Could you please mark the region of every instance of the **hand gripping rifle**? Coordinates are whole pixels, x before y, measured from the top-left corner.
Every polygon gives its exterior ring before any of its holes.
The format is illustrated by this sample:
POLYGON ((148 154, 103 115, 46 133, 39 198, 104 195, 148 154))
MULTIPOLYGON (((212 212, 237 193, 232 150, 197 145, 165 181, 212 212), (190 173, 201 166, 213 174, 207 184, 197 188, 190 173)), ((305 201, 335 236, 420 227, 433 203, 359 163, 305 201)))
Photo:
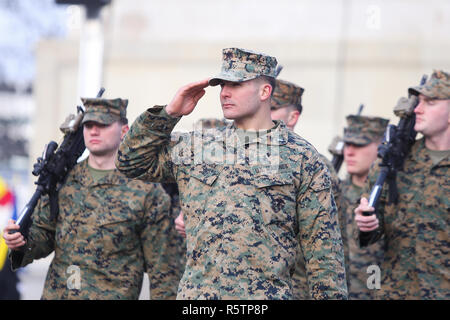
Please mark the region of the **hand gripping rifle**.
MULTIPOLYGON (((39 178, 35 183, 37 187, 29 202, 25 206, 16 222, 20 227, 19 231, 26 239, 31 223, 31 216, 41 196, 48 194, 50 205, 50 219, 55 220, 59 213, 58 198, 58 192, 64 183, 68 174, 77 163, 77 159, 81 156, 85 149, 82 122, 84 115, 83 109, 77 105, 77 115, 72 114, 67 117, 64 123, 60 126, 60 130, 64 133, 64 137, 59 149, 56 142, 51 141, 45 146, 42 157, 39 157, 34 165, 34 169, 31 173, 39 178)), ((105 89, 101 88, 97 95, 97 99, 101 97, 105 89)))
MULTIPOLYGON (((392 203, 396 204, 398 201, 398 192, 396 182, 397 172, 403 170, 403 164, 415 141, 417 132, 414 130, 415 122, 415 115, 414 110, 419 103, 418 95, 410 92, 408 98, 403 97, 399 99, 394 109, 394 114, 400 118, 397 126, 391 124, 387 126, 382 143, 378 147, 378 156, 381 160, 380 167, 380 171, 370 194, 369 201, 369 206, 374 207, 375 212, 363 212, 363 216, 370 216, 377 211, 382 190, 384 183, 387 182, 389 193, 388 203, 392 203)), ((365 246, 378 240, 381 236, 381 231, 378 229, 370 232, 360 232, 360 245, 365 246)), ((427 78, 424 74, 419 85, 425 84, 427 78)))
MULTIPOLYGON (((335 136, 330 145, 328 148, 328 150, 333 156, 332 160, 332 164, 337 173, 338 173, 343 162, 344 157, 343 152, 344 146, 345 144, 342 137, 338 136, 335 136)), ((359 116, 364 108, 364 104, 360 104, 357 115, 359 116)))

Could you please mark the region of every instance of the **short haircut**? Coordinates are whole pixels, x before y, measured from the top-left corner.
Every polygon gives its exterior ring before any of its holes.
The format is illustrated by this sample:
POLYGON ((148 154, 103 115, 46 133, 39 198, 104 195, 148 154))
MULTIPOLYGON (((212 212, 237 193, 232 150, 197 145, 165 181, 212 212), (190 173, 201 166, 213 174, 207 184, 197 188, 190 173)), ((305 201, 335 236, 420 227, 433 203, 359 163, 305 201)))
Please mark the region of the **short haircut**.
POLYGON ((275 90, 276 85, 276 81, 275 78, 267 76, 260 76, 256 79, 259 79, 271 85, 272 88, 271 95, 272 96, 275 90))
POLYGON ((301 103, 297 104, 291 104, 285 105, 288 107, 293 109, 294 110, 300 111, 299 112, 300 115, 302 112, 302 107, 301 103))

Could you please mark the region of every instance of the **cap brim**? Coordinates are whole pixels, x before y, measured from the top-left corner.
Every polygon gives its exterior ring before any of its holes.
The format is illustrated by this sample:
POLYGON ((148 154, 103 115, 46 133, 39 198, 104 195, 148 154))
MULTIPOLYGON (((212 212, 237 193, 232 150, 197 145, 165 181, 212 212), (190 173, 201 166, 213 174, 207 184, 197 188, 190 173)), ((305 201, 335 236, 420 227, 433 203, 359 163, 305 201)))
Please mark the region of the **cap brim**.
POLYGON ((345 144, 346 143, 358 146, 365 146, 371 143, 371 141, 367 141, 366 139, 352 138, 345 138, 344 136, 343 140, 345 144))
POLYGON ((209 85, 212 86, 216 86, 220 84, 220 83, 224 81, 237 82, 242 82, 254 79, 258 77, 259 75, 252 76, 250 77, 246 77, 238 76, 227 73, 221 73, 215 77, 210 79, 209 81, 209 85))
POLYGON ((408 89, 408 93, 411 94, 417 95, 422 94, 427 97, 432 99, 436 99, 438 98, 435 94, 434 92, 430 91, 423 87, 418 86, 416 87, 411 87, 408 89))

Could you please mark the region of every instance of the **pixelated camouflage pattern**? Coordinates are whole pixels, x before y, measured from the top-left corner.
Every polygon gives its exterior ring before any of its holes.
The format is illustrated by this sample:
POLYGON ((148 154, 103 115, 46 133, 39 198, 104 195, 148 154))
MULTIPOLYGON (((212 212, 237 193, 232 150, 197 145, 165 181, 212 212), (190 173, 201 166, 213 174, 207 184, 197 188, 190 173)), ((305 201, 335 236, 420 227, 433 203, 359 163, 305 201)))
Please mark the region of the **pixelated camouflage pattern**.
MULTIPOLYGON (((422 138, 416 141, 410 153, 405 160, 403 171, 398 171, 396 180, 399 194, 399 201, 397 205, 387 203, 387 187, 384 186, 377 216, 380 221, 380 228, 370 233, 358 233, 362 245, 369 244, 384 235, 386 249, 381 267, 381 289, 376 291, 377 297, 381 299, 450 299, 450 245, 449 229, 450 219, 450 182, 449 177, 450 157, 448 156, 434 166, 422 138)), ((374 184, 377 176, 379 160, 376 167, 369 175, 369 184, 365 192, 366 197, 374 184)))
MULTIPOLYGON (((295 270, 292 276, 292 285, 293 299, 298 300, 307 300, 311 299, 307 279, 305 262, 302 250, 300 245, 298 245, 297 250, 297 254, 295 270)), ((332 190, 338 212, 339 224, 340 230, 342 230, 341 218, 339 209, 340 207, 340 200, 341 196, 340 185, 340 181, 338 176, 332 164, 326 157, 319 153, 320 158, 322 159, 329 171, 332 185, 332 190)), ((345 262, 347 259, 347 254, 345 251, 345 246, 344 244, 348 242, 345 237, 345 233, 341 233, 344 250, 345 262)))
POLYGON ((85 108, 84 116, 82 122, 83 124, 89 121, 92 121, 108 125, 113 123, 119 120, 126 120, 126 109, 128 104, 128 100, 119 98, 115 99, 89 98, 81 98, 82 101, 85 108))
POLYGON ((43 198, 33 214, 33 221, 22 262, 12 253, 12 264, 14 268, 27 265, 33 261, 47 256, 54 251, 54 256, 48 271, 41 299, 138 299, 142 287, 143 273, 148 272, 151 291, 151 299, 174 299, 183 268, 180 262, 180 249, 175 241, 177 234, 170 216, 170 199, 160 185, 129 179, 116 170, 96 182, 91 177, 86 160, 79 164, 69 173, 66 183, 59 192, 59 215, 56 221, 49 221, 49 207, 48 198, 43 198), (68 284, 72 275, 68 268, 73 265, 80 268, 80 289, 71 289, 68 284))
POLYGON ((344 134, 343 139, 345 143, 349 143, 363 146, 375 141, 381 140, 388 124, 389 120, 384 118, 353 115, 346 116, 347 126, 344 130, 344 134))
POLYGON ((292 105, 299 109, 300 113, 302 110, 301 100, 304 90, 302 87, 298 86, 293 83, 279 79, 276 79, 276 84, 275 89, 272 96, 271 103, 271 108, 278 109, 290 105, 292 105))
POLYGON ((431 76, 424 85, 420 86, 410 87, 408 92, 418 94, 420 93, 432 99, 450 99, 450 74, 441 70, 434 70, 431 76))
MULTIPOLYGON (((180 213, 181 209, 179 198, 179 194, 178 185, 175 183, 163 183, 162 185, 166 192, 171 198, 172 218, 174 221, 180 213)), ((202 118, 194 123, 194 130, 205 130, 214 128, 218 128, 227 126, 230 122, 225 119, 207 118, 202 118)), ((180 254, 181 258, 180 263, 183 267, 183 271, 186 264, 186 240, 183 236, 179 235, 177 240, 177 244, 181 249, 182 254, 180 254)), ((183 133, 171 133, 174 135, 181 136, 183 133)))
MULTIPOLYGON (((120 147, 116 164, 121 171, 131 177, 153 181, 177 181, 179 188, 181 205, 184 214, 187 238, 187 262, 185 271, 179 286, 178 299, 292 299, 291 275, 295 266, 296 249, 299 242, 304 254, 310 293, 313 299, 341 299, 347 297, 342 246, 329 174, 314 148, 302 138, 291 132, 280 121, 267 135, 265 142, 279 147, 281 161, 276 172, 262 165, 215 163, 176 162, 173 158, 172 148, 191 140, 182 138, 171 142, 170 133, 180 118, 169 117, 161 105, 149 109, 136 119, 120 147), (278 138, 269 138, 278 133, 278 138)), ((212 139, 205 137, 203 147, 205 153, 223 148, 224 142, 220 137, 236 137, 236 128, 232 125, 217 130, 212 139)), ((191 160, 195 156, 189 145, 185 146, 190 152, 191 160)), ((251 147, 255 141, 251 141, 244 146, 251 147)))
MULTIPOLYGON (((309 289, 307 281, 305 261, 300 244, 297 247, 297 254, 295 270, 292 276, 292 291, 293 299, 298 300, 302 300, 311 299, 309 292, 309 289)), ((340 180, 331 162, 323 155, 319 154, 319 155, 326 165, 330 173, 330 177, 331 177, 333 194, 338 208, 339 208, 340 180)), ((198 129, 200 128, 204 129, 219 128, 224 127, 230 124, 230 121, 225 119, 207 118, 198 120, 194 125, 194 129, 198 129)), ((291 103, 299 103, 300 101, 296 102, 294 98, 291 103)), ((347 243, 346 239, 342 238, 343 243, 347 243)), ((293 94, 296 91, 294 90, 289 94, 293 94)), ((340 226, 342 231, 342 226, 340 226)))
POLYGON ((367 287, 367 279, 371 274, 367 272, 367 268, 371 265, 375 265, 380 267, 383 260, 384 246, 384 241, 382 239, 368 247, 360 248, 359 244, 356 240, 358 232, 358 228, 354 219, 354 210, 358 205, 363 192, 363 188, 353 184, 350 174, 341 184, 341 199, 339 212, 342 213, 339 217, 343 222, 344 226, 341 230, 346 241, 343 241, 345 249, 344 251, 348 252, 348 256, 346 256, 346 269, 347 273, 348 299, 369 300, 374 299, 374 290, 367 287))
POLYGON ((244 49, 236 48, 225 48, 223 51, 221 72, 215 77, 209 80, 209 85, 214 86, 221 84, 222 80, 236 82, 241 82, 251 80, 261 76, 266 76, 276 78, 277 74, 276 72, 277 62, 276 58, 262 53, 259 53, 244 49))
MULTIPOLYGON (((302 112, 301 100, 304 89, 291 82, 279 79, 276 79, 276 84, 271 101, 271 109, 277 109, 292 105, 302 112)), ((292 285, 293 299, 302 300, 311 299, 307 281, 305 261, 301 247, 298 245, 295 271, 292 276, 292 285)), ((339 188, 340 181, 334 168, 329 160, 324 156, 320 154, 321 158, 325 163, 330 172, 330 176, 332 180, 332 188, 336 203, 338 206, 339 188)), ((343 243, 347 242, 342 238, 343 243)), ((348 255, 344 252, 345 256, 348 255)))
MULTIPOLYGON (((178 187, 176 183, 162 183, 161 185, 165 191, 169 196, 171 200, 171 213, 170 217, 172 223, 172 227, 175 228, 175 219, 179 216, 181 209, 179 198, 179 194, 178 187)), ((184 237, 177 232, 177 233, 171 236, 170 243, 171 250, 178 256, 177 261, 178 259, 181 274, 180 275, 180 279, 184 270, 186 262, 186 241, 184 237), (178 253, 175 248, 179 248, 178 253)))

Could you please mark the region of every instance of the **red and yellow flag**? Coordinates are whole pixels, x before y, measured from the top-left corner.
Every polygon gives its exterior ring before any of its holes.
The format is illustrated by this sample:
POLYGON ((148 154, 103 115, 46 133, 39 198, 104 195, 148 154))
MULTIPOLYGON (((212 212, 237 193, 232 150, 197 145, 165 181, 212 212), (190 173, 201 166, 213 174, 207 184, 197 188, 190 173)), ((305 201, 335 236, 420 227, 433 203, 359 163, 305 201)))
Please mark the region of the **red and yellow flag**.
MULTIPOLYGON (((5 181, 0 177, 0 206, 6 206, 11 205, 15 208, 15 201, 13 192, 11 191, 5 181)), ((1 225, 0 228, 0 270, 2 269, 6 260, 7 255, 8 251, 8 248, 4 241, 3 236, 3 228, 6 226, 1 225)))
POLYGON ((13 195, 11 191, 8 187, 4 180, 0 177, 0 206, 3 206, 12 203, 13 197, 13 195))

